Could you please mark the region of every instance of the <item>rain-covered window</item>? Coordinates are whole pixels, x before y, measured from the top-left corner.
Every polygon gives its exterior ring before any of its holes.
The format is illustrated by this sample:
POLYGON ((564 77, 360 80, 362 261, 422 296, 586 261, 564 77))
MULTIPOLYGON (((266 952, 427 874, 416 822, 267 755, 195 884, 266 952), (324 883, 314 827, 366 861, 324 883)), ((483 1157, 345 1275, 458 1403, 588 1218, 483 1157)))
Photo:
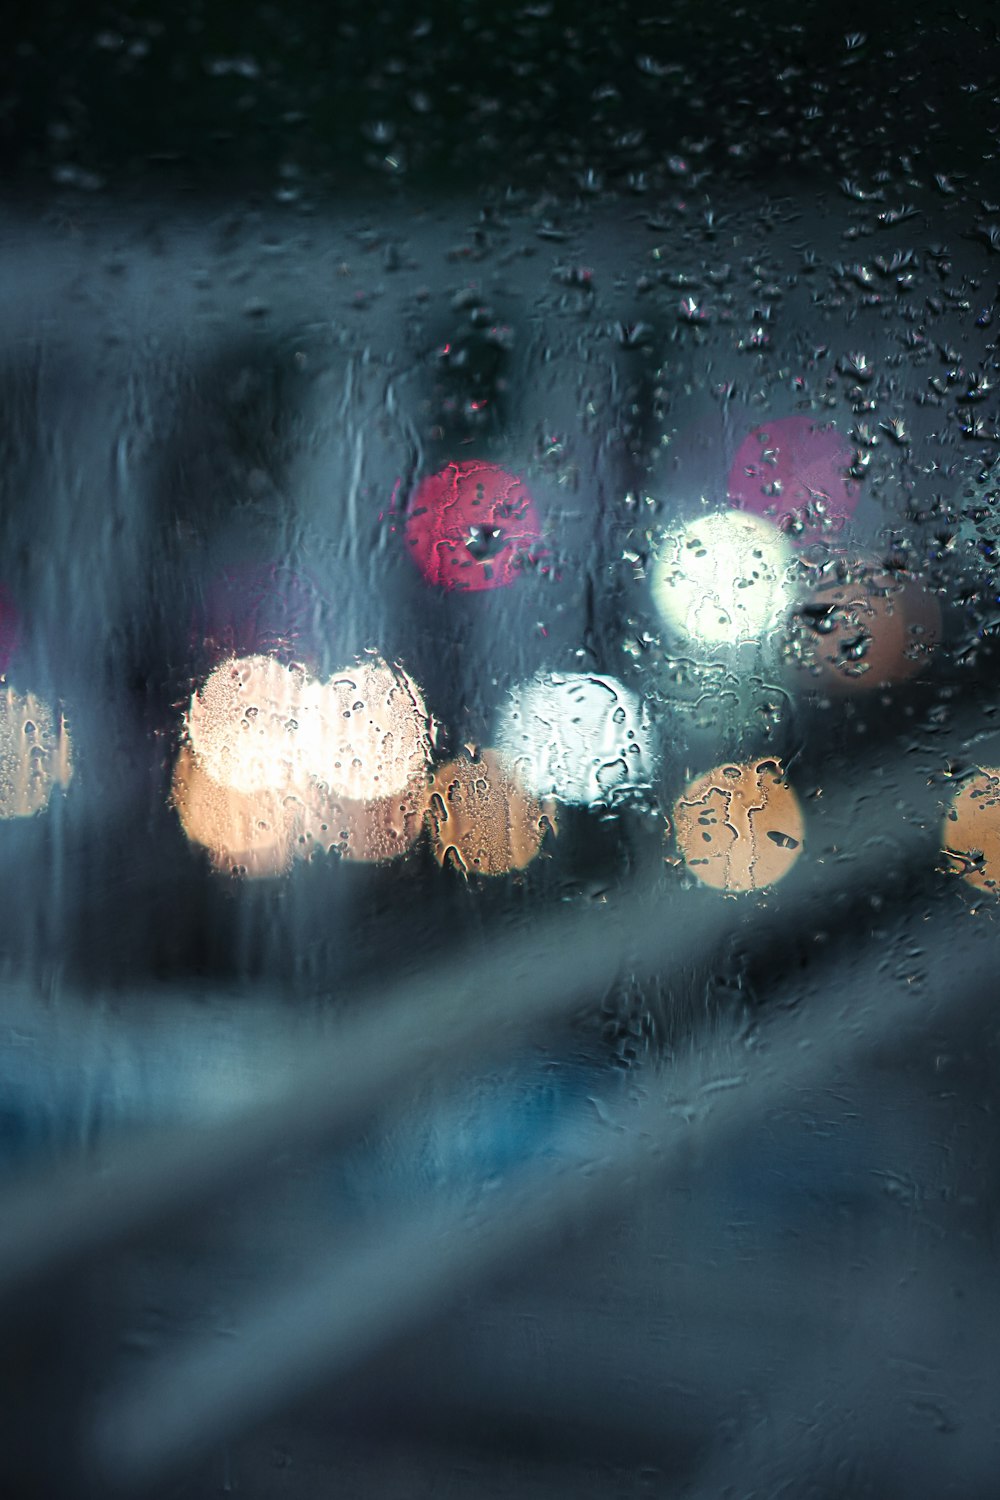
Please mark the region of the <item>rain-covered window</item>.
POLYGON ((992 11, 872 7, 854 26, 832 5, 625 4, 232 5, 29 6, 10 27, 0 68, 4 211, 0 229, 0 854, 6 874, 0 913, 0 1466, 13 1496, 326 1495, 992 1497, 996 1495, 997 968, 1000 879, 1000 513, 998 43, 992 11))

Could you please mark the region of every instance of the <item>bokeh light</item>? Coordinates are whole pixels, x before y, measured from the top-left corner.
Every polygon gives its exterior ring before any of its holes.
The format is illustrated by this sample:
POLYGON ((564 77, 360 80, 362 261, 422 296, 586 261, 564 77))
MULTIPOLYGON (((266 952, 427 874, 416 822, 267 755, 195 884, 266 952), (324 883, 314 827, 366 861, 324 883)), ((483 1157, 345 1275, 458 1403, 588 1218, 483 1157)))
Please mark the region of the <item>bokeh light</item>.
POLYGON ((300 666, 286 665, 267 655, 228 658, 212 671, 202 687, 192 697, 186 722, 191 745, 210 778, 233 790, 247 794, 289 790, 322 764, 324 731, 321 689, 300 666))
POLYGON ((433 776, 428 817, 435 854, 441 864, 451 863, 466 874, 501 875, 526 867, 538 853, 545 833, 556 828, 554 805, 536 800, 525 792, 502 757, 492 750, 484 750, 476 757, 465 755, 438 769, 433 776))
POLYGON ((743 764, 722 765, 692 781, 674 805, 674 824, 677 847, 691 873, 702 883, 725 892, 744 892, 772 885, 786 876, 802 852, 805 822, 797 796, 784 779, 780 761, 765 759, 743 764))
POLYGON ((685 640, 710 645, 735 644, 755 639, 773 629, 790 607, 793 596, 790 575, 794 555, 786 539, 771 522, 738 511, 713 512, 665 534, 652 565, 651 582, 653 600, 664 621, 685 640))
POLYGON ((9 819, 33 816, 46 808, 56 787, 67 788, 72 774, 72 754, 70 737, 64 719, 33 693, 20 694, 7 685, 0 693, 0 818, 9 819))
POLYGON ((407 548, 427 583, 443 588, 476 591, 508 586, 520 576, 526 563, 535 561, 542 554, 540 525, 534 502, 520 479, 492 463, 466 461, 450 465, 419 483, 408 508, 405 531, 407 548))
POLYGON ((817 586, 796 612, 799 627, 796 645, 802 666, 808 669, 817 688, 840 692, 861 692, 909 680, 926 665, 939 638, 941 619, 938 603, 917 581, 876 568, 855 568, 853 577, 817 586))
POLYGON ((328 784, 333 795, 357 801, 397 796, 428 766, 431 750, 429 718, 420 689, 404 671, 373 657, 334 676, 321 692, 323 739, 321 757, 314 761, 315 773, 328 784))
POLYGON ((597 674, 544 673, 513 689, 509 701, 499 715, 494 744, 513 766, 526 790, 536 798, 553 797, 575 805, 608 806, 648 789, 656 760, 650 727, 638 698, 614 678, 597 674))
POLYGON ((849 443, 835 428, 819 426, 808 416, 796 415, 774 420, 754 429, 741 443, 730 469, 727 489, 730 500, 746 511, 771 520, 795 540, 810 541, 822 533, 839 530, 856 509, 860 488, 848 476, 855 455, 849 443))
POLYGON ((175 766, 171 797, 187 838, 207 850, 215 867, 220 871, 260 878, 283 874, 292 864, 294 833, 298 811, 293 799, 288 799, 279 792, 267 789, 244 793, 215 780, 189 746, 181 746, 175 766))
POLYGON ((335 848, 346 858, 375 862, 404 852, 423 826, 431 745, 430 723, 420 690, 406 672, 373 656, 321 683, 299 666, 259 656, 226 659, 192 697, 186 720, 188 743, 177 765, 173 799, 188 837, 210 850, 217 867, 257 874, 281 873, 295 857, 335 848))
POLYGON ((306 858, 315 851, 332 852, 347 860, 366 863, 383 863, 401 856, 412 846, 423 830, 430 797, 429 778, 425 771, 413 777, 403 790, 393 795, 365 801, 334 795, 326 785, 315 785, 307 794, 298 851, 306 858))
POLYGON ((981 768, 964 781, 952 799, 943 824, 942 837, 943 850, 953 869, 975 887, 996 894, 1000 893, 1000 768, 981 768))

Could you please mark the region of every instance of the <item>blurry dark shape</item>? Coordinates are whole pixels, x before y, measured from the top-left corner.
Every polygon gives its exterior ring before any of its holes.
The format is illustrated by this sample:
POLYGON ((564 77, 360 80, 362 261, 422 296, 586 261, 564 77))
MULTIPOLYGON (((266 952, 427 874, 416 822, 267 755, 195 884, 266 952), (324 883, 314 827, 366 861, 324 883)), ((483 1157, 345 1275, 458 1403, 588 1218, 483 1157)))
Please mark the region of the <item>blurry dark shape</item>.
POLYGON ((774 521, 797 543, 805 543, 831 531, 839 531, 854 512, 858 502, 858 486, 847 477, 855 455, 851 447, 833 426, 821 426, 808 416, 792 416, 776 419, 754 429, 741 443, 729 471, 728 498, 743 509, 774 521))
POLYGON ((6 585, 0 584, 0 675, 5 674, 20 642, 21 632, 20 616, 11 594, 6 585))
POLYGON ((192 620, 192 643, 196 653, 205 652, 211 661, 230 656, 269 655, 286 664, 296 660, 317 671, 323 658, 324 635, 331 619, 330 607, 317 583, 302 569, 279 562, 257 565, 231 565, 209 582, 192 620))
POLYGON ((411 499, 407 513, 405 532, 407 547, 427 583, 447 589, 478 591, 510 586, 528 566, 536 565, 546 553, 541 541, 541 528, 534 501, 521 480, 493 463, 466 461, 449 464, 444 470, 421 481, 411 499))

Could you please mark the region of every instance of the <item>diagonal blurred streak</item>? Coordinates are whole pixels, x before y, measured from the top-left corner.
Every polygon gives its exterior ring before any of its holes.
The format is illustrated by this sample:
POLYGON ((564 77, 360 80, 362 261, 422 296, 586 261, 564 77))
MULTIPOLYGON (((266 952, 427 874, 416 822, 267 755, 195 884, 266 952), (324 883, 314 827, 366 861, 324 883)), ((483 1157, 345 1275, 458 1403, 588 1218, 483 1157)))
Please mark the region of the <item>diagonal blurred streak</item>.
POLYGON ((606 1142, 589 1163, 538 1173, 498 1191, 483 1211, 440 1210, 344 1248, 335 1257, 325 1245, 314 1250, 312 1262, 268 1297, 256 1293, 235 1338, 207 1340, 161 1362, 148 1379, 121 1393, 95 1429, 95 1463, 102 1478, 126 1488, 152 1480, 198 1445, 223 1438, 327 1378, 346 1374, 407 1331, 425 1324, 484 1278, 501 1275, 583 1220, 589 1228, 663 1174, 687 1164, 696 1154, 716 1151, 766 1114, 850 1064, 855 1067, 881 1045, 923 1031, 988 993, 996 961, 992 934, 977 928, 959 965, 943 947, 929 957, 923 984, 887 983, 880 955, 843 990, 828 984, 819 1002, 779 1014, 764 1025, 753 1052, 735 1037, 708 1056, 696 1051, 665 1074, 650 1078, 647 1096, 610 1119, 606 1142))
POLYGON ((899 818, 884 796, 872 798, 859 835, 859 795, 849 787, 826 799, 825 837, 843 842, 828 866, 819 860, 793 893, 760 903, 686 899, 689 893, 649 894, 627 887, 601 906, 547 918, 510 942, 466 952, 351 1000, 355 1018, 308 1035, 282 1054, 279 1080, 265 1080, 231 1119, 110 1147, 97 1165, 87 1162, 7 1193, 0 1232, 0 1303, 34 1280, 126 1240, 272 1171, 276 1156, 318 1147, 359 1128, 376 1113, 403 1107, 420 1079, 468 1065, 520 1043, 563 1020, 609 989, 625 967, 638 974, 682 973, 737 937, 758 952, 780 949, 788 932, 827 929, 851 920, 852 904, 885 887, 888 845, 901 871, 933 868, 938 839, 915 818, 899 818))

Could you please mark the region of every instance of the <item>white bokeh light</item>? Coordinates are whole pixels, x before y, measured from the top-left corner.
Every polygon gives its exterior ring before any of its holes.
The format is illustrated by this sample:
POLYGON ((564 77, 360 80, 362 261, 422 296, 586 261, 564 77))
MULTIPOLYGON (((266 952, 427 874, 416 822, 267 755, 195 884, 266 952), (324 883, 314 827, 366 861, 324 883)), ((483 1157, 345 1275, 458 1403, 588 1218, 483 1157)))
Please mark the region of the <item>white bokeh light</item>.
POLYGON ((790 574, 795 553, 784 535, 771 523, 742 511, 713 512, 666 533, 651 568, 652 600, 664 621, 686 639, 708 645, 736 644, 758 638, 773 628, 794 603, 790 574))
POLYGON ((613 804, 648 787, 656 758, 649 726, 638 698, 613 677, 601 675, 547 673, 515 688, 500 715, 495 736, 496 748, 513 766, 524 788, 537 798, 555 798, 575 805, 602 806, 613 804))
POLYGON ((215 781, 243 795, 286 790, 323 763, 323 705, 319 685, 299 666, 288 666, 266 655, 227 659, 212 671, 200 690, 192 696, 186 723, 191 745, 206 773, 215 781))
POLYGON ((364 801, 399 794, 427 767, 431 752, 428 714, 418 685, 399 667, 391 667, 379 658, 371 658, 334 676, 322 689, 324 738, 321 776, 335 796, 364 801))

